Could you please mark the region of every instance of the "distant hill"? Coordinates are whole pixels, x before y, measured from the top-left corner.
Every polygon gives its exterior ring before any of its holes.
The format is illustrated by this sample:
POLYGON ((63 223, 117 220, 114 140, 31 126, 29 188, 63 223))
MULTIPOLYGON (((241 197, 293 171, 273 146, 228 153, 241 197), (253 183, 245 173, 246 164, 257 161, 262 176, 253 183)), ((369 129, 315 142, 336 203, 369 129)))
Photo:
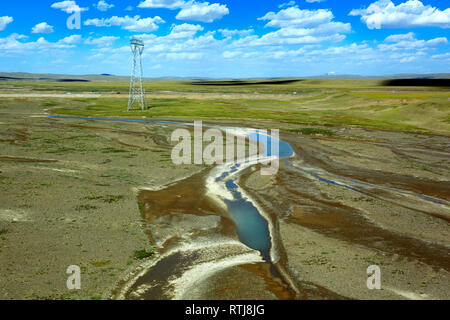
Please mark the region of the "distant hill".
POLYGON ((44 74, 22 73, 6 73, 0 72, 0 80, 31 81, 46 81, 69 82, 75 82, 104 81, 128 81, 130 77, 120 76, 115 76, 107 74, 97 75, 72 75, 50 74, 44 74))
POLYGON ((323 75, 308 77, 304 78, 321 79, 450 79, 450 73, 436 73, 434 74, 394 74, 390 75, 372 76, 350 75, 323 75))
MULTIPOLYGON (((45 81, 68 82, 74 82, 103 81, 107 82, 116 81, 129 81, 131 76, 118 76, 106 73, 102 74, 75 75, 55 74, 42 74, 26 73, 20 72, 10 73, 0 72, 0 81, 12 80, 17 81, 45 81)), ((203 78, 181 77, 169 77, 147 78, 144 77, 145 80, 157 81, 161 81, 194 80, 212 80, 209 78, 203 78)))
MULTIPOLYGON (((17 72, 15 73, 10 73, 0 72, 0 81, 44 81, 67 82, 78 82, 101 81, 109 82, 114 81, 129 81, 130 76, 118 76, 105 73, 101 74, 75 75, 51 74, 38 74, 17 72)), ((437 73, 435 74, 400 74, 377 76, 344 75, 323 75, 304 77, 299 77, 297 78, 310 79, 450 79, 450 73, 437 73)), ((261 81, 274 80, 278 81, 282 79, 293 79, 292 77, 280 78, 258 78, 238 79, 226 78, 216 79, 200 77, 161 77, 157 78, 144 78, 145 80, 158 81, 211 81, 215 80, 228 81, 240 81, 244 80, 249 81, 261 81)))

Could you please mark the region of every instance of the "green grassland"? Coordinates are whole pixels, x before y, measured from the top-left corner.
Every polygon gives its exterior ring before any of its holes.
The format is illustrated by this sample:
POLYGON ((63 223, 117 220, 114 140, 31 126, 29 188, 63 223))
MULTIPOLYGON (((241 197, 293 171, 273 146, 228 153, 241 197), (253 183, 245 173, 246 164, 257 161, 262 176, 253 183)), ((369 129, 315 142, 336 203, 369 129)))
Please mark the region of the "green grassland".
POLYGON ((310 79, 282 84, 267 84, 263 82, 241 83, 222 85, 218 82, 213 86, 191 81, 147 81, 145 85, 148 96, 149 111, 127 111, 127 102, 128 82, 94 82, 72 83, 38 82, 6 82, 8 87, 23 88, 34 91, 48 91, 82 93, 103 93, 109 95, 99 98, 71 99, 74 103, 59 105, 57 100, 46 101, 53 114, 82 116, 127 117, 213 119, 238 119, 271 120, 288 123, 335 126, 357 126, 377 129, 410 131, 428 133, 450 134, 450 88, 426 87, 391 87, 383 86, 381 80, 353 79, 310 79))
MULTIPOLYGON (((271 84, 264 84, 271 81, 236 81, 236 85, 231 85, 226 81, 216 81, 217 85, 205 85, 205 81, 146 81, 145 85, 147 92, 168 92, 166 91, 192 93, 196 92, 201 93, 235 93, 290 94, 294 92, 300 93, 317 92, 325 89, 330 90, 344 91, 349 90, 375 90, 390 91, 394 90, 419 91, 442 91, 450 89, 423 87, 381 87, 384 80, 374 79, 300 79, 291 83, 271 84), (219 85, 222 83, 228 83, 228 85, 219 85)), ((95 93, 127 93, 129 90, 129 81, 104 81, 82 82, 56 82, 34 81, 5 81, 0 83, 15 88, 26 88, 36 91, 90 92, 95 93)), ((214 81, 208 81, 209 84, 214 83, 214 81)))

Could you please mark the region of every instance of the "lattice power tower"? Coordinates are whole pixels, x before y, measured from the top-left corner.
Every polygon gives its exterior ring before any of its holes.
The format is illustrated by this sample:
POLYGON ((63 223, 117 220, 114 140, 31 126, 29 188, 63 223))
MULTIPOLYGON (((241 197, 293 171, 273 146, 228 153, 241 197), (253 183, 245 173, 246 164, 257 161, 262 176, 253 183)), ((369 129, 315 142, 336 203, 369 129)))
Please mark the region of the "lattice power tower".
POLYGON ((128 111, 132 110, 136 102, 140 102, 142 110, 147 110, 148 108, 146 101, 145 93, 145 89, 143 83, 142 55, 144 48, 144 41, 134 38, 132 38, 130 42, 131 49, 133 54, 133 62, 131 78, 130 83, 130 92, 128 106, 128 111))

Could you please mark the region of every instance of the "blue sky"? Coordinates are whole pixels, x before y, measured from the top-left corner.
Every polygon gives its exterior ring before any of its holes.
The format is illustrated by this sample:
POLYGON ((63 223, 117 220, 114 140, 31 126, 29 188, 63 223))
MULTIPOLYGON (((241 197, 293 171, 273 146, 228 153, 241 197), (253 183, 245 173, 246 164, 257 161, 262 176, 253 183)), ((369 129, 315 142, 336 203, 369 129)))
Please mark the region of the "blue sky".
POLYGON ((128 44, 131 36, 140 36, 146 44, 143 60, 145 77, 181 76, 186 77, 240 78, 259 77, 296 77, 329 74, 347 74, 376 75, 400 73, 450 73, 450 9, 448 0, 346 0, 276 0, 272 1, 250 0, 163 0, 82 0, 72 1, 42 0, 3 1, 0 10, 0 72, 17 72, 80 74, 106 73, 120 75, 129 75, 131 66, 131 52, 128 44), (73 18, 69 29, 67 19, 80 15, 80 24, 73 18))

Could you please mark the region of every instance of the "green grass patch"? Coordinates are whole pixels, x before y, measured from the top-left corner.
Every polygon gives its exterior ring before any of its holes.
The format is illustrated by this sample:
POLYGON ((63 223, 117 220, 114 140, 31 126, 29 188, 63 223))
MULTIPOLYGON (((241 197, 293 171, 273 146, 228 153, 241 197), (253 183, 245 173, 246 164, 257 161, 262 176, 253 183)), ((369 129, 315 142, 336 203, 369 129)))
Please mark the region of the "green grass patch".
POLYGON ((103 153, 127 153, 128 151, 121 149, 114 148, 110 147, 105 147, 107 148, 103 148, 99 150, 103 153))
MULTIPOLYGON (((261 81, 241 81, 235 84, 228 82, 218 83, 183 81, 145 81, 146 92, 168 94, 173 93, 217 93, 221 96, 189 96, 183 97, 178 95, 172 97, 148 96, 148 104, 151 110, 127 112, 127 95, 96 98, 50 99, 22 99, 8 100, 7 104, 31 104, 38 100, 37 107, 44 105, 58 107, 50 112, 54 114, 73 116, 134 118, 139 119, 164 118, 217 119, 265 120, 315 126, 354 126, 388 130, 449 133, 450 113, 449 102, 450 94, 447 90, 440 88, 404 87, 399 88, 382 86, 382 80, 370 79, 299 79, 302 81, 272 83, 261 81), (235 96, 228 98, 226 94, 250 94, 246 97, 235 96), (284 95, 290 98, 280 98, 276 95, 284 95)), ((8 85, 15 87, 43 91, 122 93, 127 94, 130 83, 123 81, 75 83, 9 81, 8 85)), ((80 146, 74 150, 53 146, 49 153, 81 152, 88 150, 80 146)), ((299 133, 309 135, 321 135, 330 136, 331 132, 320 132, 314 131, 299 133)), ((118 148, 111 148, 104 153, 123 152, 118 148)), ((124 123, 117 123, 119 128, 124 123)))
POLYGON ((107 260, 103 261, 94 261, 90 263, 96 267, 102 267, 107 265, 111 263, 111 261, 110 260, 107 260))
POLYGON ((289 129, 285 130, 294 133, 305 135, 321 135, 331 137, 336 135, 336 132, 332 130, 319 128, 303 128, 299 129, 289 129))
POLYGON ((89 211, 93 210, 98 209, 98 207, 90 205, 79 205, 75 207, 75 210, 78 211, 89 211))
POLYGON ((143 249, 144 250, 139 250, 135 251, 133 257, 137 260, 142 260, 150 257, 154 255, 154 252, 143 249))
MULTIPOLYGON (((332 99, 321 103, 320 107, 312 107, 309 111, 291 101, 280 104, 280 101, 269 99, 265 100, 237 99, 230 100, 225 104, 222 100, 206 99, 171 98, 159 99, 152 99, 149 103, 151 109, 147 111, 140 111, 126 112, 126 99, 117 99, 105 98, 97 99, 96 103, 83 107, 55 109, 53 113, 74 116, 99 117, 117 117, 142 119, 142 117, 149 119, 156 117, 188 118, 193 119, 241 119, 270 120, 298 124, 326 125, 339 126, 356 126, 380 129, 425 132, 431 130, 418 125, 423 122, 421 114, 415 111, 414 106, 388 107, 383 106, 381 110, 371 108, 331 109, 334 105, 357 105, 361 102, 360 97, 353 101, 351 95, 346 98, 339 96, 339 103, 332 99)), ((301 134, 314 134, 333 135, 332 131, 314 131, 319 129, 308 129, 301 134)))
POLYGON ((101 201, 107 203, 115 203, 124 199, 124 196, 122 195, 107 195, 103 196, 91 196, 83 198, 83 199, 90 200, 96 200, 101 201))

